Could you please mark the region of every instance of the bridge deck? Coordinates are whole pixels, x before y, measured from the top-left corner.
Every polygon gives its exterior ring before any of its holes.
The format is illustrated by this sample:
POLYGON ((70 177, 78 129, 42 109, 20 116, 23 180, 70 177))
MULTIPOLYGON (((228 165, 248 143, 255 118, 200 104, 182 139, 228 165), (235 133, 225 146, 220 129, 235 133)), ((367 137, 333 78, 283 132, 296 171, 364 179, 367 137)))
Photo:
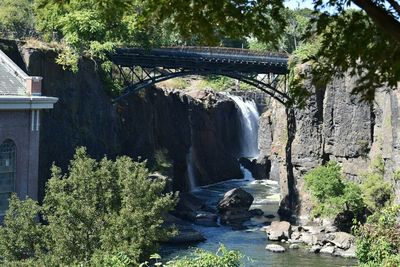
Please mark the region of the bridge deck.
POLYGON ((277 74, 288 74, 288 56, 283 54, 264 52, 256 52, 244 49, 226 48, 194 47, 171 47, 169 48, 160 48, 148 50, 141 48, 123 48, 117 49, 115 54, 109 56, 114 63, 123 67, 138 66, 145 68, 149 68, 160 67, 174 69, 188 69, 221 72, 236 72, 266 74, 270 73, 277 74))

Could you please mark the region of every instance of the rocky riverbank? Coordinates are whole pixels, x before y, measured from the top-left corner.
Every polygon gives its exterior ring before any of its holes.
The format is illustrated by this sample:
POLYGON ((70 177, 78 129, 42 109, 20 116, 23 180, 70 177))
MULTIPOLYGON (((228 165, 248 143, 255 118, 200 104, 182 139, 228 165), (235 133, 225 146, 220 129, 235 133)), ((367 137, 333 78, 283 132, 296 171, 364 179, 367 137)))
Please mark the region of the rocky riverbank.
POLYGON ((208 205, 191 193, 186 193, 182 195, 176 210, 173 215, 177 217, 169 216, 168 221, 173 221, 180 231, 178 236, 170 240, 171 243, 181 243, 185 244, 205 241, 205 237, 194 229, 190 224, 199 225, 209 227, 219 227, 223 225, 231 227, 232 231, 243 230, 247 229, 253 231, 255 226, 266 235, 269 241, 276 242, 267 244, 266 250, 280 253, 294 249, 298 249, 312 253, 318 253, 349 258, 355 258, 355 237, 348 233, 341 231, 332 223, 325 221, 323 225, 293 225, 286 221, 276 221, 275 215, 269 214, 265 214, 261 209, 250 209, 255 198, 242 188, 233 188, 225 193, 218 201, 216 208, 208 205))
MULTIPOLYGON (((289 244, 289 249, 305 249, 312 253, 321 253, 344 257, 355 258, 355 237, 348 233, 338 231, 334 225, 330 224, 319 226, 321 225, 306 225, 298 226, 292 225, 288 222, 284 221, 274 221, 270 226, 264 227, 269 240, 289 244)), ((284 247, 273 243, 273 246, 267 246, 266 249, 275 252, 281 252, 285 251, 284 247)))

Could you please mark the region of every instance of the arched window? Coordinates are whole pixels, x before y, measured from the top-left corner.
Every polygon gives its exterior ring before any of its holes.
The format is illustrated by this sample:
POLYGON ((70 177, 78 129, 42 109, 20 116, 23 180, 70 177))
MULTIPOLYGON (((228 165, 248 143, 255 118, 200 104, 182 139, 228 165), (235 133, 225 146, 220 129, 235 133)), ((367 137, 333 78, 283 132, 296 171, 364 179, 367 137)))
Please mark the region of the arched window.
POLYGON ((16 159, 16 148, 15 143, 11 140, 7 138, 0 146, 0 214, 4 214, 7 209, 9 204, 8 200, 11 194, 11 193, 15 191, 15 183, 16 163, 15 165, 16 159))

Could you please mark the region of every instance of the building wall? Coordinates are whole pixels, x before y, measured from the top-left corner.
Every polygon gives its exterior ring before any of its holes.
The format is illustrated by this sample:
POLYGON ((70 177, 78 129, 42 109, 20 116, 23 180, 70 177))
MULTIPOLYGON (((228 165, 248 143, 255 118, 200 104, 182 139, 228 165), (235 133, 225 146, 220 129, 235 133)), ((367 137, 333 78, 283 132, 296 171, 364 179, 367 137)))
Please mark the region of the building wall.
POLYGON ((37 200, 38 168, 39 131, 39 127, 35 127, 38 121, 36 117, 38 115, 36 110, 32 116, 33 111, 27 110, 23 110, 21 111, 0 111, 0 144, 4 142, 5 140, 10 139, 16 144, 16 165, 15 186, 15 190, 18 196, 23 199, 27 196, 37 200))

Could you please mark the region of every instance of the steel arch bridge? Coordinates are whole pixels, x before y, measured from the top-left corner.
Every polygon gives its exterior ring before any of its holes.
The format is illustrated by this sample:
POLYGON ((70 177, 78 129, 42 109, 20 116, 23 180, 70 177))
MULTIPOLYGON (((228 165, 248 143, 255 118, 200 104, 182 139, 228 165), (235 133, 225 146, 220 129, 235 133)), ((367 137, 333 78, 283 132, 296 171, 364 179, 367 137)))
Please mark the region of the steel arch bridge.
POLYGON ((115 53, 109 55, 109 59, 113 62, 114 68, 109 72, 112 79, 118 81, 124 88, 123 94, 114 101, 118 101, 128 95, 160 82, 173 78, 191 75, 220 75, 225 76, 239 80, 251 85, 263 91, 283 104, 287 104, 290 100, 286 88, 288 69, 288 55, 265 52, 256 52, 244 49, 229 48, 193 47, 172 47, 170 48, 161 48, 148 50, 141 48, 124 48, 116 49, 115 53))

